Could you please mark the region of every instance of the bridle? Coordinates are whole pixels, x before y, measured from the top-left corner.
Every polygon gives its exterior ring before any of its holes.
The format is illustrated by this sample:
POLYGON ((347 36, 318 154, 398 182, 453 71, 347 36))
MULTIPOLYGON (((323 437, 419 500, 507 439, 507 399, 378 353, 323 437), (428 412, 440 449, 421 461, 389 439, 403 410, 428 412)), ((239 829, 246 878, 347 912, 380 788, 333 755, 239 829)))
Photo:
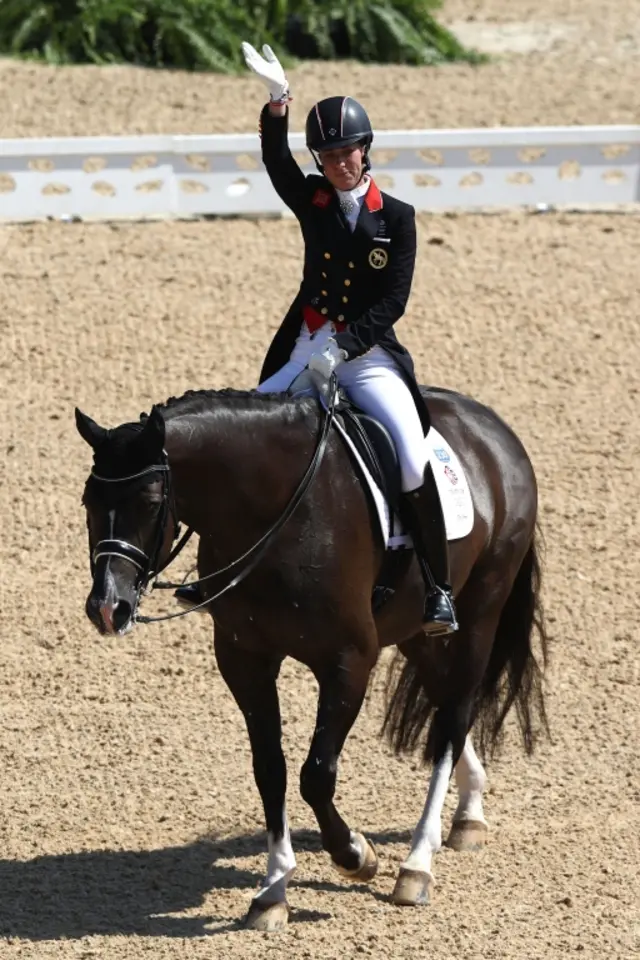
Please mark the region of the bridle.
POLYGON ((138 616, 137 610, 141 595, 148 592, 149 581, 155 577, 152 589, 174 589, 182 585, 175 583, 158 583, 157 576, 172 563, 186 544, 194 531, 190 527, 171 551, 163 564, 157 565, 166 535, 166 527, 170 516, 174 522, 174 543, 181 533, 174 498, 171 471, 167 453, 163 450, 160 462, 131 475, 115 478, 104 477, 92 471, 91 476, 97 483, 116 484, 130 483, 148 475, 160 473, 163 480, 161 509, 158 514, 152 550, 148 553, 127 541, 115 538, 104 539, 98 542, 91 554, 91 573, 94 578, 97 561, 102 557, 125 559, 137 569, 136 600, 132 619, 141 623, 153 623, 185 616, 209 604, 242 582, 258 565, 275 537, 288 521, 303 498, 314 479, 324 456, 338 395, 337 379, 334 372, 329 382, 328 398, 324 400, 325 412, 321 432, 312 458, 303 477, 282 514, 262 537, 245 553, 230 564, 191 583, 198 584, 225 574, 235 574, 229 582, 214 595, 184 611, 157 617, 138 616))
POLYGON ((95 577, 96 565, 101 558, 118 558, 127 561, 136 568, 136 609, 141 594, 146 591, 150 580, 164 570, 175 558, 191 536, 193 531, 189 530, 172 550, 163 564, 159 565, 159 559, 166 533, 167 524, 171 516, 174 526, 173 543, 180 536, 180 529, 173 492, 171 472, 166 451, 163 449, 159 463, 154 464, 136 473, 121 477, 105 477, 91 470, 91 478, 101 484, 129 484, 143 477, 159 473, 162 478, 162 500, 155 527, 152 550, 148 553, 128 541, 112 537, 99 541, 91 553, 91 576, 95 577))

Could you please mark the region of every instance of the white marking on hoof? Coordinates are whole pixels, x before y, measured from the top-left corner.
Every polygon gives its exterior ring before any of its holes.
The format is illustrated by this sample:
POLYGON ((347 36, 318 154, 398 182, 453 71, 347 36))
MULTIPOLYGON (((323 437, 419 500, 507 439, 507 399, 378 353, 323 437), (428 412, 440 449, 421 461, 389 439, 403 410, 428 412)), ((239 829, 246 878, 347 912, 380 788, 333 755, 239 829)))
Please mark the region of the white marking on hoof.
POLYGON ((282 836, 276 839, 270 832, 268 836, 268 843, 269 853, 267 871, 267 875, 253 901, 257 908, 264 910, 271 905, 286 904, 288 884, 295 871, 296 864, 295 857, 291 843, 289 828, 285 810, 283 813, 283 819, 284 827, 282 836))
POLYGON ((441 848, 442 843, 441 830, 442 811, 452 771, 452 750, 449 744, 444 755, 435 766, 431 778, 427 798, 422 815, 413 835, 410 854, 401 866, 401 872, 431 877, 432 861, 434 856, 441 848))
POLYGON ((346 878, 355 881, 368 882, 376 875, 378 867, 378 858, 374 847, 366 839, 361 833, 356 834, 352 834, 350 848, 358 851, 358 866, 350 870, 343 867, 338 864, 334 863, 340 873, 346 878))
POLYGON ((430 903, 434 885, 433 876, 427 872, 401 868, 391 898, 393 903, 400 906, 422 906, 430 903))
POLYGON ((245 928, 253 930, 272 933, 273 932, 279 932, 285 929, 287 925, 289 916, 289 905, 285 902, 262 905, 258 900, 254 899, 251 905, 245 920, 245 928))
POLYGON ((486 845, 488 830, 486 823, 480 821, 468 820, 463 820, 454 822, 446 842, 447 847, 459 852, 474 852, 480 850, 486 845))
POLYGON ((455 769, 455 774, 459 796, 459 801, 453 817, 453 825, 464 822, 473 822, 486 825, 483 808, 483 795, 487 782, 486 774, 482 765, 475 752, 470 736, 467 736, 463 750, 455 769))

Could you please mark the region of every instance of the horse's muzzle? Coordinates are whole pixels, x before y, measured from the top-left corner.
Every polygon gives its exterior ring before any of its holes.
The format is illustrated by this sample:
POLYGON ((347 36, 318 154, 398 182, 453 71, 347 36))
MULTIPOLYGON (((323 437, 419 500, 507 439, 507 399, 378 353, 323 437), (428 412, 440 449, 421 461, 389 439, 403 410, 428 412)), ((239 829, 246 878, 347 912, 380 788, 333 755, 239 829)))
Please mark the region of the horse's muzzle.
POLYGON ((125 599, 101 600, 92 593, 88 598, 86 604, 86 613, 90 620, 102 635, 121 635, 131 629, 133 624, 134 605, 125 599))
POLYGON ((105 582, 100 590, 95 583, 87 599, 85 608, 87 616, 102 635, 120 635, 131 629, 136 605, 135 598, 129 599, 121 595, 113 579, 109 577, 105 588, 105 582))

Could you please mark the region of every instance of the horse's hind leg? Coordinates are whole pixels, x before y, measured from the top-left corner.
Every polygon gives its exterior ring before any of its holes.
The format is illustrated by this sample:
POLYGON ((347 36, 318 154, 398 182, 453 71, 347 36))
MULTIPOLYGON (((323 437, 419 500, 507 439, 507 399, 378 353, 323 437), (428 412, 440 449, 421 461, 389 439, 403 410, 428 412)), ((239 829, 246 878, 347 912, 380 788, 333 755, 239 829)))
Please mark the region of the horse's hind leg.
POLYGON ((357 717, 365 695, 371 670, 377 654, 377 638, 369 644, 367 653, 354 646, 342 651, 338 660, 325 665, 323 669, 314 671, 319 682, 319 697, 316 725, 308 757, 301 771, 300 786, 303 799, 312 807, 319 825, 323 846, 343 874, 354 880, 369 880, 376 874, 377 858, 372 847, 361 834, 354 834, 339 814, 333 802, 336 784, 339 755, 350 730, 357 717))
MULTIPOLYGON (((475 591, 468 590, 460 608, 461 622, 472 622, 472 627, 463 630, 449 641, 447 648, 450 658, 448 688, 435 686, 430 674, 429 655, 422 636, 406 645, 407 668, 420 678, 426 700, 437 706, 429 736, 429 745, 434 765, 424 810, 413 836, 409 856, 401 867, 392 898, 394 902, 403 905, 428 904, 433 884, 432 859, 442 846, 442 812, 452 773, 455 768, 462 804, 456 814, 459 820, 476 818, 470 814, 480 806, 474 836, 476 841, 484 823, 480 796, 484 785, 484 772, 467 737, 472 723, 474 698, 487 666, 501 608, 496 596, 484 597, 481 582, 475 591), (482 597, 483 611, 479 613, 478 595, 482 597)), ((468 838, 471 843, 472 827, 461 827, 458 833, 469 831, 468 838)), ((453 830, 451 839, 455 842, 456 836, 453 830)))
POLYGON ((487 780, 485 771, 476 754, 469 734, 466 738, 464 748, 455 769, 455 776, 459 799, 458 805, 454 814, 451 830, 446 842, 448 847, 458 851, 477 851, 485 845, 487 833, 487 826, 483 809, 483 794, 487 780))
POLYGON ((433 857, 442 847, 442 813, 453 770, 462 752, 471 709, 470 701, 441 706, 434 716, 431 734, 434 739, 434 765, 423 812, 414 832, 409 855, 401 866, 392 896, 393 902, 399 905, 423 905, 429 903, 433 885, 432 864, 433 857))
POLYGON ((285 809, 286 779, 286 764, 281 745, 281 720, 276 682, 281 660, 252 653, 223 638, 222 632, 216 629, 215 646, 216 659, 222 675, 244 716, 250 740, 255 778, 263 804, 268 835, 268 860, 267 875, 260 889, 253 899, 246 920, 247 926, 264 931, 275 931, 284 927, 288 919, 287 886, 296 866, 285 809))

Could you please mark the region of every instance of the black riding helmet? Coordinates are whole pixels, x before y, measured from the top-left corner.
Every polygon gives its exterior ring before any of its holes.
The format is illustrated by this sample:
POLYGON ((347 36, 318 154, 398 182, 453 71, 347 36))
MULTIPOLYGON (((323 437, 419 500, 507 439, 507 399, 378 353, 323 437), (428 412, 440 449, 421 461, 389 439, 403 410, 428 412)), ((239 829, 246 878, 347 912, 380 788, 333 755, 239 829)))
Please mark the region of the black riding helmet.
POLYGON ((373 139, 373 131, 367 113, 360 103, 350 97, 334 96, 319 101, 309 113, 306 122, 306 143, 313 156, 319 171, 323 171, 318 155, 322 150, 339 148, 360 143, 365 147, 364 162, 365 171, 370 168, 368 151, 373 139))

